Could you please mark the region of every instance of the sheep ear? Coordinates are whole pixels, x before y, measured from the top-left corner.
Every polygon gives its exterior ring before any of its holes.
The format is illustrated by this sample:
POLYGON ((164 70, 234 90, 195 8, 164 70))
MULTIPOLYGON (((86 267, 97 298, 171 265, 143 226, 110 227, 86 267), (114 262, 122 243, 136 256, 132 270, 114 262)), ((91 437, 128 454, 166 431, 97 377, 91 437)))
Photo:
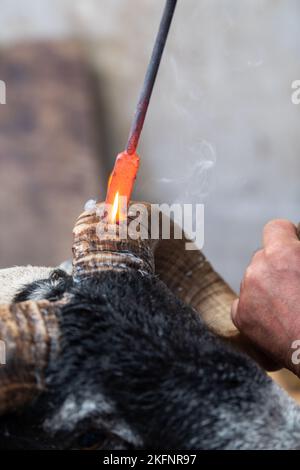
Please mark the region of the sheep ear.
POLYGON ((34 282, 39 280, 48 278, 55 268, 53 267, 44 267, 32 266, 17 266, 9 268, 0 269, 0 304, 7 304, 12 302, 16 294, 20 291, 26 286, 34 282))
POLYGON ((18 409, 31 401, 45 388, 44 375, 46 367, 56 354, 58 350, 58 325, 55 313, 59 303, 54 304, 47 301, 34 302, 28 301, 19 303, 0 305, 0 343, 1 347, 0 368, 0 415, 18 409))

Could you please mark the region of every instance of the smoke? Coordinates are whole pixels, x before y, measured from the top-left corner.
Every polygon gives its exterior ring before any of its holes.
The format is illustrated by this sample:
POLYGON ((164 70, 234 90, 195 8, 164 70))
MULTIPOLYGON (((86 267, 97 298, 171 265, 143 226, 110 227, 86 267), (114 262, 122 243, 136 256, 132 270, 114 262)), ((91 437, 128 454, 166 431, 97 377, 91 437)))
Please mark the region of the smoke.
MULTIPOLYGON (((136 187, 135 199, 159 202, 206 202, 206 252, 224 276, 238 286, 244 269, 253 250, 259 246, 263 224, 272 217, 284 217, 296 220, 299 209, 299 189, 298 178, 300 166, 299 107, 291 104, 291 83, 299 78, 300 1, 249 0, 241 2, 234 0, 180 0, 178 6, 142 136, 140 148, 141 166, 136 187), (226 250, 222 241, 226 239, 226 250)), ((2 42, 20 38, 78 36, 86 45, 86 51, 98 73, 104 108, 98 123, 100 129, 104 122, 109 131, 109 146, 104 156, 112 169, 115 156, 125 146, 136 102, 159 23, 164 1, 155 0, 28 0, 22 3, 17 0, 3 0, 1 5, 0 38, 2 42)))
MULTIPOLYGON (((141 168, 136 189, 135 198, 167 202, 199 202, 208 194, 212 171, 212 164, 215 160, 215 141, 203 127, 203 119, 211 120, 207 90, 207 84, 214 79, 214 70, 207 69, 207 32, 198 27, 204 21, 209 25, 213 24, 208 0, 188 0, 178 2, 177 8, 140 144, 141 168)), ((4 0, 5 9, 0 36, 4 41, 12 38, 65 37, 70 35, 79 38, 86 46, 85 50, 98 72, 103 110, 101 114, 106 124, 98 123, 107 130, 109 144, 104 157, 109 161, 102 167, 111 168, 115 157, 125 146, 138 95, 153 46, 165 1, 141 0, 39 0, 28 0, 24 6, 15 0, 4 0)))
MULTIPOLYGON (((201 119, 208 113, 205 95, 205 84, 201 77, 205 77, 203 70, 203 61, 197 45, 191 38, 191 30, 196 34, 195 39, 200 40, 204 35, 198 31, 199 17, 207 7, 196 2, 179 2, 149 109, 139 148, 141 159, 141 166, 134 198, 156 202, 201 203, 209 193, 216 157, 215 146, 201 127, 201 119)), ((79 32, 92 44, 92 57, 98 68, 102 90, 105 90, 106 106, 109 112, 106 116, 110 116, 112 141, 108 157, 112 166, 116 154, 124 148, 138 96, 144 77, 165 2, 126 0, 102 0, 100 4, 92 0, 88 3, 77 0, 74 14, 79 32)))
POLYGON ((207 197, 212 186, 213 171, 216 159, 214 147, 209 142, 203 141, 189 146, 182 150, 182 160, 185 164, 184 171, 178 175, 178 168, 173 168, 172 156, 168 159, 168 164, 160 167, 156 170, 162 174, 157 177, 144 175, 142 174, 140 192, 151 195, 151 200, 156 202, 164 198, 166 202, 170 203, 174 202, 179 203, 202 203, 207 197))

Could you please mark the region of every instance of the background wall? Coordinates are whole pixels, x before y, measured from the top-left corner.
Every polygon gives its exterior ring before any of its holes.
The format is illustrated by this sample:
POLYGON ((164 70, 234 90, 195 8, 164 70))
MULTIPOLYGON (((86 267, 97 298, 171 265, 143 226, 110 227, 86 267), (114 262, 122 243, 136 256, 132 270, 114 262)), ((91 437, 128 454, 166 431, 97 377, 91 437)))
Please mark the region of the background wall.
MULTIPOLYGON (((238 288, 242 274, 253 251, 259 247, 263 224, 271 218, 285 217, 297 222, 300 218, 300 189, 298 178, 300 166, 299 107, 291 103, 291 82, 300 76, 300 3, 295 0, 179 0, 174 24, 149 113, 140 148, 142 167, 135 197, 158 201, 205 202, 206 211, 205 226, 205 251, 218 269, 234 287, 238 288)), ((124 148, 136 100, 157 28, 164 1, 158 0, 28 0, 21 2, 14 0, 1 0, 0 42, 2 46, 27 39, 77 37, 85 44, 86 52, 98 73, 100 93, 103 99, 107 132, 107 167, 112 164, 115 154, 124 148)))

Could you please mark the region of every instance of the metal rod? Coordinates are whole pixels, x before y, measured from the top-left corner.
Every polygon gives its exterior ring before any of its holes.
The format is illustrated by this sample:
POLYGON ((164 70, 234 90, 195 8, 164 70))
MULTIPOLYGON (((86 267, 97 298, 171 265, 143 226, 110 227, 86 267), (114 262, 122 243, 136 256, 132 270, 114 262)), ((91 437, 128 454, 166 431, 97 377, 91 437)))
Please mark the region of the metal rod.
POLYGON ((150 100, 162 57, 175 9, 178 0, 167 0, 164 10, 158 33, 156 39, 154 47, 141 92, 135 115, 133 121, 130 132, 126 150, 128 154, 132 155, 136 151, 144 123, 150 100))

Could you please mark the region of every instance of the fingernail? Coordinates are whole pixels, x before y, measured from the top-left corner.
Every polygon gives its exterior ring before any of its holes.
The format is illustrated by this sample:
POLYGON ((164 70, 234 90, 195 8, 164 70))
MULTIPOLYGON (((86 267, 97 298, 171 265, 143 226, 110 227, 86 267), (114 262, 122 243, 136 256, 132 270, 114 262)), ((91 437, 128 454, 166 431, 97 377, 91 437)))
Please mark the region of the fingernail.
POLYGON ((237 312, 239 303, 239 299, 238 298, 234 300, 231 307, 231 318, 233 322, 234 322, 237 312))

